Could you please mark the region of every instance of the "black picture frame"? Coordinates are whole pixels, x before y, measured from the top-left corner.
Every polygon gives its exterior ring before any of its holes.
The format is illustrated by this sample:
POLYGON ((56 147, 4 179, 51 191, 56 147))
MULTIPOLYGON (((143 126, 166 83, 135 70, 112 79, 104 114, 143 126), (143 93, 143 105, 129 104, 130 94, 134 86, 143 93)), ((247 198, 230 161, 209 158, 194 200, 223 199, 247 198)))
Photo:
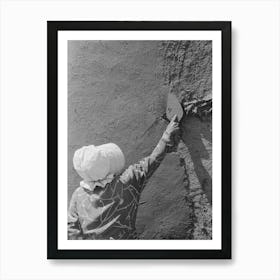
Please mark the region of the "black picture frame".
POLYGON ((48 160, 47 167, 48 171, 47 210, 47 258, 50 259, 231 259, 231 21, 207 21, 167 22, 146 21, 142 22, 130 21, 115 22, 105 21, 47 21, 47 89, 48 95, 47 99, 48 113, 47 122, 48 160), (58 250, 58 243, 58 193, 58 111, 58 30, 163 30, 167 31, 184 30, 220 30, 222 34, 222 142, 222 209, 222 246, 221 250, 58 250))

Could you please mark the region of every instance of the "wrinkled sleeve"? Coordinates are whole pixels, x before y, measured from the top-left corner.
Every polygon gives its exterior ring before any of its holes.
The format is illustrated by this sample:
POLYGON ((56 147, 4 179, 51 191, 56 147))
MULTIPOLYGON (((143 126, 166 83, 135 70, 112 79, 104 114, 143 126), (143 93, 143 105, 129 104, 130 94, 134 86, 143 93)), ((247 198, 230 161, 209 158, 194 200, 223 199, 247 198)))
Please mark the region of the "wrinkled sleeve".
POLYGON ((168 147, 170 147, 170 143, 162 138, 161 138, 156 147, 150 155, 142 159, 140 162, 130 166, 128 168, 122 175, 121 177, 121 181, 126 184, 130 184, 137 187, 138 190, 141 191, 143 190, 148 180, 153 174, 157 169, 164 158, 166 154, 168 147))
POLYGON ((68 214, 68 239, 72 240, 77 239, 81 236, 81 229, 78 216, 77 209, 76 204, 77 206, 77 192, 75 191, 72 196, 69 207, 68 214))

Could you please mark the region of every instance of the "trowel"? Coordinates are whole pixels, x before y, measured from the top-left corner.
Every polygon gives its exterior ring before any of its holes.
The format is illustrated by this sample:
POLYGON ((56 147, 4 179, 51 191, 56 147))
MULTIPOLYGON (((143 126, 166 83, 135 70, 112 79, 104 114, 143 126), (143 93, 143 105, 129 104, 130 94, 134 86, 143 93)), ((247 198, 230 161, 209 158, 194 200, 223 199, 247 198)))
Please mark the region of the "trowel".
POLYGON ((169 121, 175 116, 173 115, 177 115, 178 121, 179 122, 180 122, 183 116, 183 110, 181 105, 179 101, 175 95, 176 94, 172 94, 174 93, 169 92, 167 98, 166 116, 166 117, 169 121))
POLYGON ((178 122, 180 122, 184 114, 183 108, 182 107, 176 95, 169 91, 169 92, 167 95, 167 103, 165 113, 159 117, 155 119, 155 120, 145 131, 141 137, 142 137, 154 128, 155 124, 156 126, 160 120, 164 120, 168 122, 170 122, 174 115, 177 115, 178 122))

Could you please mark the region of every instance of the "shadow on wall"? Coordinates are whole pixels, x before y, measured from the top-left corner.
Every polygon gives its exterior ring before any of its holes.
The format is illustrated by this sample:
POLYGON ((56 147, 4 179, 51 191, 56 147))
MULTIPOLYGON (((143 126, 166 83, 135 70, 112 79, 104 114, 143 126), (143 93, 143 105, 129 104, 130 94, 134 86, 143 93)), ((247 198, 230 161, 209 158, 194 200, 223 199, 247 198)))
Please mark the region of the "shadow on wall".
MULTIPOLYGON (((202 121, 197 118, 193 117, 189 117, 182 120, 182 140, 186 146, 189 152, 191 159, 194 171, 196 175, 200 185, 202 189, 206 194, 209 202, 212 204, 212 124, 211 120, 206 121, 202 121)), ((187 167, 191 168, 191 162, 187 167)), ((190 188, 192 183, 190 182, 190 188)))
MULTIPOLYGON (((211 233, 208 232, 208 226, 211 230, 211 211, 206 218, 195 215, 192 202, 197 201, 195 195, 202 192, 205 193, 207 201, 212 205, 212 143, 211 120, 203 121, 194 117, 184 118, 181 123, 182 135, 182 141, 177 151, 167 155, 159 168, 152 177, 141 195, 140 204, 138 213, 136 226, 140 239, 206 239, 211 238, 211 233), (207 229, 207 234, 202 234, 205 226, 207 229)), ((142 139, 141 144, 138 148, 143 152, 150 153, 154 145, 147 145, 147 143, 151 144, 151 139, 158 141, 161 134, 167 126, 167 122, 158 120, 142 139)), ((204 203, 200 201, 200 211, 204 211, 204 203)), ((139 151, 134 151, 139 155, 139 151)))

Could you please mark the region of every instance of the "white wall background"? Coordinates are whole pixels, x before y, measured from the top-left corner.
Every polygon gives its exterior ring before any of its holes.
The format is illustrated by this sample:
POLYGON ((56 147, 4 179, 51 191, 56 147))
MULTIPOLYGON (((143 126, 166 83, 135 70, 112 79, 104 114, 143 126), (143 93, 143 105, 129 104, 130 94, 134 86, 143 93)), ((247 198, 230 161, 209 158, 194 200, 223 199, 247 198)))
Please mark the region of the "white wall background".
POLYGON ((0 210, 1 215, 0 238, 0 279, 171 279, 280 279, 279 212, 279 124, 279 35, 280 1, 151 1, 134 2, 86 1, 4 1, 0 2, 1 32, 1 193, 0 210), (233 185, 233 260, 221 261, 159 260, 131 261, 74 261, 46 261, 46 77, 46 20, 232 20, 233 26, 233 185))

